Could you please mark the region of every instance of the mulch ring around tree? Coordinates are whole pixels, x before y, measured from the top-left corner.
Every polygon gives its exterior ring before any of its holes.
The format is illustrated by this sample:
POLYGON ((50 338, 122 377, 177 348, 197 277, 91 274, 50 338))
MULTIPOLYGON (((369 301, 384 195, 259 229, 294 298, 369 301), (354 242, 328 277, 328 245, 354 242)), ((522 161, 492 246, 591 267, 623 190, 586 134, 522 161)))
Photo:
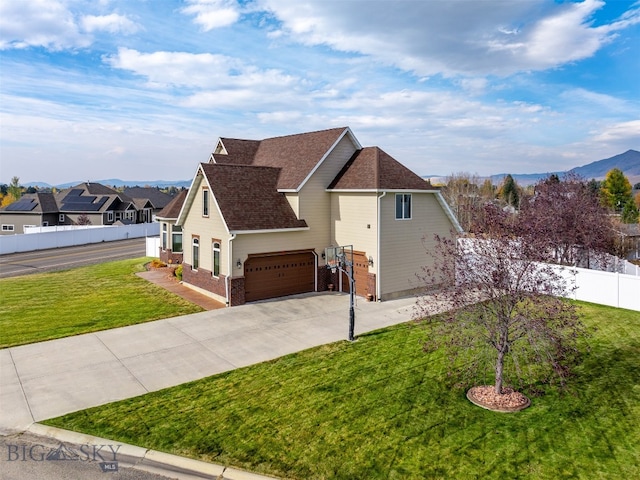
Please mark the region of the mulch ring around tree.
POLYGON ((498 395, 495 391, 495 387, 490 385, 485 385, 481 386, 475 386, 468 390, 466 395, 469 401, 476 405, 489 410, 499 412, 516 412, 524 409, 530 406, 530 399, 523 394, 508 387, 502 389, 503 393, 498 395))

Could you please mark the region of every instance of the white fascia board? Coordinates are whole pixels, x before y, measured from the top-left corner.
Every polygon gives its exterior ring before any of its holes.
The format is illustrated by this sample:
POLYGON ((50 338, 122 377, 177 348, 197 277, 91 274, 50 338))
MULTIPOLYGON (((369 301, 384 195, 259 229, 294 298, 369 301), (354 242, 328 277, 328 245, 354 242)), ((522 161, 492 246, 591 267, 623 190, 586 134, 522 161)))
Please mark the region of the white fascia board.
POLYGON ((294 228, 273 229, 253 230, 245 230, 231 231, 228 233, 237 235, 246 234, 254 234, 277 233, 281 233, 302 231, 306 231, 310 230, 310 227, 296 227, 294 228))
POLYGON ((405 189, 327 189, 324 191, 331 193, 331 192, 342 193, 406 193, 429 194, 435 194, 440 193, 439 190, 427 190, 405 189))
POLYGON ((441 206, 445 212, 445 213, 452 223, 458 233, 463 233, 463 230, 452 210, 445 200, 440 191, 436 191, 436 197, 441 206))
POLYGON ((343 138, 348 135, 355 146, 357 151, 363 148, 360 143, 356 138, 349 127, 346 127, 340 136, 317 163, 313 169, 295 190, 292 191, 299 192, 304 186, 307 182, 315 173, 325 160, 331 153, 343 138))
POLYGON ((182 207, 175 224, 180 226, 186 217, 191 208, 195 194, 196 196, 200 192, 195 192, 194 185, 199 173, 201 173, 204 181, 210 193, 210 196, 213 200, 217 211, 221 218, 227 232, 229 234, 229 229, 225 219, 221 211, 210 184, 206 175, 202 168, 202 164, 199 164, 190 186, 188 195, 182 207))
POLYGON ((277 192, 280 193, 299 193, 299 191, 295 189, 278 189, 277 192))
MULTIPOLYGON (((194 196, 195 194, 194 189, 194 185, 197 178, 198 174, 201 170, 201 164, 199 163, 189 188, 187 196, 184 201, 180 211, 177 218, 176 223, 177 225, 181 225, 183 220, 184 220, 183 215, 185 215, 190 207, 190 205, 193 201, 194 196)), ((204 178, 204 172, 201 172, 203 176, 204 178)))

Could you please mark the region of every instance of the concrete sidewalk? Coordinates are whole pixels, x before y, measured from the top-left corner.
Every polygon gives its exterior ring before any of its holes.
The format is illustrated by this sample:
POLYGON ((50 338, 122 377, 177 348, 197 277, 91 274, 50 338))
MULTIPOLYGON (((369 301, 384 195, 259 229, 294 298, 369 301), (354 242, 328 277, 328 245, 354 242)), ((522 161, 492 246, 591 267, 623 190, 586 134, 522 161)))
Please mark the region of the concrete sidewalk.
MULTIPOLYGON (((26 430, 33 422, 139 395, 278 357, 301 350, 347 338, 349 301, 348 295, 327 292, 300 295, 211 311, 0 350, 0 433, 26 430)), ((359 298, 356 310, 356 335, 383 327, 410 320, 415 299, 408 298, 372 304, 359 298)))

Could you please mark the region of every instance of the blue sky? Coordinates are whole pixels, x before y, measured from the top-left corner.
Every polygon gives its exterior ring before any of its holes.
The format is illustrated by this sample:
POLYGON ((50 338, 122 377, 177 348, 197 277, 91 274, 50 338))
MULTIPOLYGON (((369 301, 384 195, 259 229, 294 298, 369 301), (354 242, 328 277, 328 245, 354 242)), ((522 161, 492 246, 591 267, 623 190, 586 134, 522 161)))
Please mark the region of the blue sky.
POLYGON ((0 2, 0 184, 18 175, 22 183, 40 180, 51 184, 109 178, 128 180, 190 179, 199 163, 206 161, 219 136, 257 139, 349 125, 363 146, 378 146, 421 175, 535 173, 565 170, 640 147, 640 1, 456 0, 254 0, 31 0, 0 2))

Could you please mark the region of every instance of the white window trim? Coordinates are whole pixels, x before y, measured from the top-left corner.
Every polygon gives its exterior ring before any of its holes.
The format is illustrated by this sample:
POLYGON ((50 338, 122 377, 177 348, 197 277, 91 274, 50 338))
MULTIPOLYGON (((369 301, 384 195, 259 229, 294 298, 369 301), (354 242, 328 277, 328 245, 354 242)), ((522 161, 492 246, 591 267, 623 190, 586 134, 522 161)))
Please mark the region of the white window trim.
POLYGON ((210 194, 209 189, 206 188, 202 189, 202 216, 205 217, 209 217, 210 201, 210 194))
POLYGON ((2 231, 15 231, 15 225, 11 224, 2 224, 2 231))
POLYGON ((221 256, 221 241, 216 240, 212 242, 212 267, 211 271, 214 278, 220 278, 221 256), (215 269, 215 262, 216 252, 218 256, 218 272, 216 276, 215 269))
POLYGON ((192 257, 191 261, 192 265, 191 266, 194 271, 197 271, 199 267, 200 261, 200 246, 199 237, 193 237, 191 247, 192 245, 192 253, 191 251, 192 257), (198 257, 197 261, 198 265, 194 267, 194 261, 195 255, 194 257, 195 248, 197 245, 198 257))
POLYGON ((411 220, 413 212, 412 203, 412 193, 396 193, 395 197, 394 214, 396 220, 411 220), (398 217, 397 208, 398 196, 401 196, 402 198, 401 202, 403 206, 402 209, 402 217, 398 217), (409 216, 407 217, 404 216, 405 212, 404 203, 405 205, 404 197, 405 195, 409 197, 409 203, 408 201, 409 209, 409 216))

